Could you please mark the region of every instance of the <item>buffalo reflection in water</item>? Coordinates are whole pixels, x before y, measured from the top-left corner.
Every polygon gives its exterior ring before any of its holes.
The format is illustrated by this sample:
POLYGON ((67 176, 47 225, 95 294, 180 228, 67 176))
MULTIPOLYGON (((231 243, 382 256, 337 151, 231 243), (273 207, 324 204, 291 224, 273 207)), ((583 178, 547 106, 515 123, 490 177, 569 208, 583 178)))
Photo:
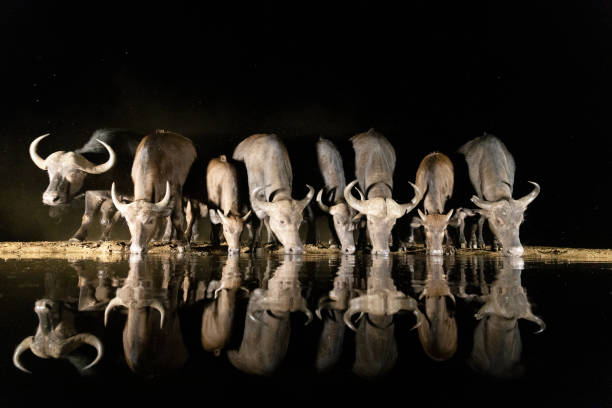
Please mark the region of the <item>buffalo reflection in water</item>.
MULTIPOLYGON (((104 320, 106 325, 110 313, 114 308, 123 307, 127 309, 127 319, 123 332, 123 343, 125 359, 130 369, 135 373, 152 376, 163 374, 183 367, 189 356, 183 340, 177 310, 181 273, 176 273, 177 265, 169 259, 162 260, 162 276, 155 274, 145 255, 136 254, 129 257, 130 269, 122 287, 117 290, 116 295, 110 302, 105 312, 104 320)), ((182 267, 182 259, 177 262, 182 267)))
POLYGON ((308 308, 307 303, 301 292, 301 285, 298 278, 299 271, 302 265, 302 259, 300 255, 285 255, 282 262, 267 282, 267 289, 259 288, 254 290, 249 299, 243 337, 239 350, 228 350, 228 358, 232 365, 244 372, 257 375, 270 375, 275 372, 284 359, 288 348, 290 333, 290 312, 302 311, 307 317, 306 325, 312 320, 312 314, 308 308))
POLYGON ((496 377, 508 378, 520 376, 524 369, 520 363, 522 349, 522 343, 518 323, 519 319, 525 319, 537 324, 540 328, 536 333, 542 332, 546 327, 542 319, 533 314, 527 296, 526 290, 521 284, 521 272, 524 267, 522 258, 515 257, 503 258, 503 266, 497 268, 495 280, 489 288, 483 282, 481 289, 484 295, 479 299, 485 303, 475 315, 479 321, 474 333, 473 347, 469 362, 472 368, 479 372, 496 377))
POLYGON ((436 361, 445 361, 451 358, 457 352, 458 335, 456 318, 453 311, 449 310, 447 298, 455 305, 455 298, 451 292, 447 278, 444 272, 442 256, 427 256, 425 264, 427 274, 424 287, 418 299, 424 298, 425 312, 425 317, 418 329, 419 338, 425 352, 430 358, 436 361))
POLYGON ((322 372, 332 369, 338 362, 342 353, 345 328, 345 324, 343 320, 343 315, 348 308, 350 300, 357 294, 356 290, 355 273, 355 255, 347 255, 342 257, 335 277, 333 283, 333 288, 328 295, 321 297, 316 313, 319 319, 323 320, 323 328, 318 344, 315 365, 317 371, 322 372))
POLYGON ((353 368, 355 374, 365 377, 376 377, 384 374, 393 368, 396 363, 398 354, 396 341, 394 335, 394 327, 393 316, 402 310, 414 312, 417 322, 413 329, 421 324, 422 316, 417 306, 417 301, 397 289, 391 276, 392 258, 388 257, 372 256, 372 263, 367 276, 367 291, 361 291, 360 296, 350 300, 349 308, 344 315, 344 320, 347 326, 356 331, 355 343, 356 349, 356 356, 353 368), (351 318, 355 313, 360 313, 359 324, 357 328, 353 325, 351 318))
POLYGON ((16 367, 25 372, 31 373, 21 362, 21 355, 28 349, 38 357, 45 359, 51 358, 56 359, 64 358, 69 360, 79 371, 88 370, 99 362, 103 355, 103 345, 99 338, 89 333, 79 333, 75 325, 74 318, 76 313, 75 306, 75 300, 68 292, 69 285, 55 274, 48 272, 45 276, 45 297, 35 301, 34 312, 38 315, 39 323, 35 335, 26 337, 16 348, 13 355, 13 362, 16 367), (95 348, 97 352, 95 359, 88 364, 83 362, 83 358, 76 353, 77 349, 84 344, 87 344, 95 348))
POLYGON ((208 286, 208 292, 215 298, 204 307, 202 318, 201 335, 201 340, 203 348, 207 351, 213 352, 216 356, 220 355, 221 351, 227 344, 231 336, 234 323, 234 314, 236 303, 236 296, 239 290, 245 291, 248 295, 248 290, 242 286, 243 279, 239 267, 239 262, 240 258, 238 254, 229 254, 223 267, 220 281, 212 280, 208 286))

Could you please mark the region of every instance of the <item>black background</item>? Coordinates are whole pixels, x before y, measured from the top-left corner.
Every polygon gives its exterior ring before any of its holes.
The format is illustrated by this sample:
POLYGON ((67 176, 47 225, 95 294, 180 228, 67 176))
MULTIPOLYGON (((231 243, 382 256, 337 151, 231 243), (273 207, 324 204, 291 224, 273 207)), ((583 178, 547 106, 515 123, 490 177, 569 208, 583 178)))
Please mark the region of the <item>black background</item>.
POLYGON ((329 2, 316 0, 304 2, 200 2, 194 5, 173 3, 51 2, 6 1, 0 7, 1 81, 0 152, 2 159, 0 240, 66 239, 77 227, 79 218, 54 226, 40 200, 48 178, 28 159, 28 143, 43 133, 53 134, 40 145, 40 155, 78 148, 97 127, 110 126, 149 132, 157 128, 172 129, 193 139, 209 157, 230 152, 241 139, 256 132, 276 132, 287 142, 295 174, 294 196, 303 197, 305 183, 321 187, 313 145, 319 135, 333 139, 345 154, 348 169, 353 157, 348 137, 373 127, 386 135, 395 147, 399 159, 395 175, 396 199, 407 202, 413 195, 406 182, 413 179, 421 157, 435 149, 450 155, 456 167, 455 204, 467 206, 472 192, 463 158, 455 153, 459 146, 486 131, 498 135, 513 154, 517 164, 515 198, 530 192, 529 179, 540 183, 543 191, 530 207, 520 236, 524 244, 611 247, 608 183, 611 164, 609 143, 612 58, 612 6, 606 1, 542 1, 448 2, 417 0, 403 3, 374 1, 329 2))

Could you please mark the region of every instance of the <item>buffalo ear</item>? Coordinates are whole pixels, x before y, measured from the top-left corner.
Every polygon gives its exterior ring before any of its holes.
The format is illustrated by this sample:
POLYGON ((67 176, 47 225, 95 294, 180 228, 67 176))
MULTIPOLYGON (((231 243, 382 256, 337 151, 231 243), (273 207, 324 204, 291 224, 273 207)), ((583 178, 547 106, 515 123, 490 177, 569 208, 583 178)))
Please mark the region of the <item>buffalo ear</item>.
POLYGON ((354 223, 358 223, 365 214, 359 212, 351 218, 351 221, 354 223))
POLYGON ((418 228, 422 226, 423 226, 423 221, 421 218, 417 217, 413 217, 410 224, 410 227, 414 229, 418 228))
POLYGON ((216 225, 221 223, 222 221, 217 213, 215 209, 209 209, 209 217, 211 221, 211 223, 216 225))

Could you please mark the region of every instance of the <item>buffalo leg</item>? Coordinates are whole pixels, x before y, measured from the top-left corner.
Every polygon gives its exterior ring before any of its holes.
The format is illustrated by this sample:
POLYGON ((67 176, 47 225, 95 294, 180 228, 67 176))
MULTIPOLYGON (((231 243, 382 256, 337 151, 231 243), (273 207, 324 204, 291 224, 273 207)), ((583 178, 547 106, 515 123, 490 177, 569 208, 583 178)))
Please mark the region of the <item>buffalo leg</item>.
POLYGON ((104 200, 99 191, 87 191, 85 195, 85 209, 84 213, 82 217, 82 222, 79 228, 75 233, 70 239, 70 241, 84 241, 87 235, 87 230, 96 212, 99 208, 104 200))
POLYGON ((467 245, 464 233, 465 227, 465 221, 461 219, 459 221, 459 243, 461 248, 466 248, 467 245))
POLYGON ((483 229, 486 218, 484 215, 481 215, 478 221, 478 248, 480 249, 484 249, 486 248, 483 236, 483 229))
POLYGON ((444 234, 445 234, 446 244, 447 253, 452 255, 453 254, 455 253, 456 249, 453 241, 449 233, 448 228, 446 228, 444 234))
POLYGON ((264 221, 258 218, 259 217, 254 217, 257 219, 253 222, 256 222, 257 224, 256 228, 254 228, 254 232, 252 236, 250 248, 251 252, 254 252, 261 242, 262 235, 263 231, 264 221))
POLYGON ((173 228, 176 234, 176 240, 178 244, 179 253, 189 249, 189 244, 185 237, 185 219, 182 206, 182 195, 180 191, 175 191, 174 197, 175 197, 173 209, 170 216, 171 218, 171 226, 170 231, 173 228))
POLYGON ((110 233, 113 227, 116 223, 121 217, 121 213, 119 211, 115 211, 115 213, 108 219, 107 223, 104 227, 100 240, 104 241, 109 240, 110 236, 110 233))

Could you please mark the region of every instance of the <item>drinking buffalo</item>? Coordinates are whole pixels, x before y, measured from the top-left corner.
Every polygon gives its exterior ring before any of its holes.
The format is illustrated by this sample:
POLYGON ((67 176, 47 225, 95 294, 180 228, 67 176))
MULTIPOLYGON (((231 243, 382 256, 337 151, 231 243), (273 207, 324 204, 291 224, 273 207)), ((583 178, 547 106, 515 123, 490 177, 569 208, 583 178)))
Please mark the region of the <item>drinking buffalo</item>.
MULTIPOLYGON (((315 194, 313 188, 307 185, 309 192, 303 200, 295 200, 291 197, 293 174, 287 150, 278 136, 274 134, 255 134, 243 140, 234 150, 233 159, 243 161, 247 169, 251 206, 258 218, 266 223, 284 247, 285 253, 301 253, 303 248, 299 233, 299 227, 303 219, 302 213, 315 194)), ((261 227, 256 235, 260 235, 261 227)))
POLYGON ((524 252, 519 237, 519 227, 523 220, 523 215, 526 208, 539 194, 540 188, 537 183, 529 182, 535 186, 533 191, 524 197, 516 200, 512 199, 515 168, 514 159, 503 143, 493 135, 486 134, 468 142, 459 149, 460 153, 464 154, 468 165, 470 180, 477 194, 470 199, 480 208, 481 217, 478 226, 478 246, 483 249, 485 245, 482 235, 482 228, 486 217, 490 228, 499 242, 507 255, 520 256, 524 252))
POLYGON ((210 218, 213 225, 213 229, 210 234, 213 239, 213 244, 218 244, 218 232, 215 226, 219 224, 223 224, 223 231, 228 247, 228 252, 233 253, 240 252, 240 238, 246 221, 251 213, 250 209, 244 216, 240 212, 241 208, 240 204, 239 187, 236 169, 232 164, 228 162, 225 155, 222 155, 218 158, 214 158, 209 162, 206 173, 206 182, 208 197, 208 206, 210 218))
MULTIPOLYGON (((71 240, 83 241, 86 237, 88 227, 97 211, 108 195, 108 187, 113 180, 118 183, 118 188, 121 193, 126 193, 129 182, 127 175, 135 153, 141 135, 123 129, 97 129, 86 144, 74 151, 56 151, 44 159, 37 154, 38 144, 50 134, 37 137, 30 145, 29 151, 32 161, 41 169, 47 171, 49 178, 49 184, 42 197, 43 204, 58 208, 66 206, 81 192, 85 191, 85 209, 80 228, 72 235, 71 240), (108 159, 100 165, 93 162, 106 158, 108 153, 108 159)), ((102 233, 103 240, 108 237, 108 230, 102 233)))
POLYGON ((321 137, 316 144, 319 168, 324 179, 325 187, 319 191, 316 198, 320 208, 325 212, 332 216, 333 224, 333 228, 330 229, 333 237, 334 231, 340 242, 343 253, 351 254, 355 252, 355 244, 353 231, 355 230, 355 225, 352 219, 355 214, 351 207, 348 206, 343 196, 343 192, 346 186, 343 163, 339 152, 331 141, 321 137), (322 198, 324 191, 329 195, 328 199, 331 204, 329 205, 324 204, 322 198))
POLYGON ((154 134, 149 135, 142 139, 137 149, 131 173, 134 186, 134 201, 128 204, 123 203, 117 198, 114 182, 111 190, 113 202, 127 222, 131 235, 131 242, 130 252, 135 253, 142 253, 146 252, 148 242, 152 239, 158 220, 162 216, 171 215, 172 224, 175 229, 180 252, 189 246, 184 234, 185 226, 183 210, 182 189, 192 164, 196 158, 196 151, 191 141, 182 135, 166 131, 158 131, 154 134))
POLYGON ((452 163, 446 155, 438 152, 434 152, 427 155, 421 162, 417 170, 416 179, 416 184, 423 198, 423 206, 425 213, 418 210, 419 218, 414 217, 411 227, 415 224, 424 226, 425 235, 425 242, 428 253, 432 255, 443 255, 443 250, 442 245, 445 235, 447 239, 447 247, 452 245, 447 229, 450 220, 453 213, 452 208, 448 213, 444 214, 444 209, 446 202, 451 196, 453 191, 454 177, 454 172, 452 163))
POLYGON ((393 176, 396 160, 394 148, 384 136, 371 129, 367 132, 359 134, 351 138, 355 152, 355 170, 357 179, 349 184, 344 190, 344 196, 348 204, 354 209, 367 216, 367 230, 372 246, 372 254, 389 255, 389 239, 393 227, 397 219, 401 217, 411 210, 418 204, 420 196, 418 187, 410 182, 415 191, 415 196, 409 204, 399 204, 392 199, 393 181, 393 176), (353 197, 351 190, 357 182, 367 198, 359 200, 353 197))

